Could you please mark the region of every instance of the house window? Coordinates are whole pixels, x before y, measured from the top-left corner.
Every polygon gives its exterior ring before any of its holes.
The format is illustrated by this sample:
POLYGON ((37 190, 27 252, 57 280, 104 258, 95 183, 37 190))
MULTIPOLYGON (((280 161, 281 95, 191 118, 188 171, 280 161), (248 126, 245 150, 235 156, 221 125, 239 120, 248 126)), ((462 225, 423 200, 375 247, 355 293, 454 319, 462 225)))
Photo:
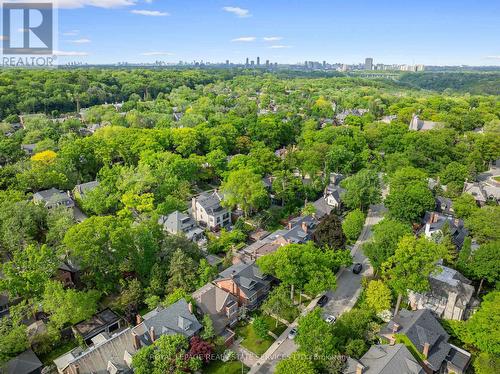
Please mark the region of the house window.
POLYGON ((217 217, 217 223, 220 223, 221 220, 220 217, 221 216, 217 217))

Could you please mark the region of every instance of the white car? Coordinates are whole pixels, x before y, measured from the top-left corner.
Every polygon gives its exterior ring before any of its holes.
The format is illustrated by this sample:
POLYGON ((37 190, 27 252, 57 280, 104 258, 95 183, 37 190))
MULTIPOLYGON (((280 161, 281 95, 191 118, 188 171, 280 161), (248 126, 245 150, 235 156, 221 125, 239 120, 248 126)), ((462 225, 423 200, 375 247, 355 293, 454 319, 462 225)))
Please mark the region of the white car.
POLYGON ((336 321, 336 317, 332 315, 328 315, 327 317, 326 315, 325 321, 330 324, 332 324, 336 321))
POLYGON ((292 328, 288 334, 288 339, 292 340, 296 337, 297 333, 297 329, 296 328, 292 328))

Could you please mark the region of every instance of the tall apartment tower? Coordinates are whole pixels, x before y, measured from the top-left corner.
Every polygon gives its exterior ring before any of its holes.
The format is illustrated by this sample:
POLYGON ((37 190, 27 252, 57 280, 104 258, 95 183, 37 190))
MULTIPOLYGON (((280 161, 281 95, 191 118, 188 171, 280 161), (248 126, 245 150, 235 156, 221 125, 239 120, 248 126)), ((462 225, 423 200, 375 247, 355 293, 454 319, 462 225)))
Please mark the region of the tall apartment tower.
POLYGON ((249 66, 249 59, 247 56, 245 65, 248 66, 249 66))
POLYGON ((257 57, 257 61, 256 59, 257 63, 257 66, 260 66, 260 57, 257 57))
POLYGON ((366 58, 365 61, 365 70, 373 70, 373 58, 366 58))

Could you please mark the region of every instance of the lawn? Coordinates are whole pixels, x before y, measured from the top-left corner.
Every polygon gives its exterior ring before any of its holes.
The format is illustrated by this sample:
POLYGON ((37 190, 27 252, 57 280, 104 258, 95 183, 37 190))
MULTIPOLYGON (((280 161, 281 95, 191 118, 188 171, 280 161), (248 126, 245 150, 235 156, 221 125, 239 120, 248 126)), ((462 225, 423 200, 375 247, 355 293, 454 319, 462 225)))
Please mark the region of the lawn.
POLYGON ((236 329, 237 336, 243 337, 243 341, 241 343, 242 346, 247 349, 259 356, 266 352, 269 347, 271 346, 274 341, 274 339, 270 336, 263 340, 256 336, 252 323, 247 325, 241 326, 236 329))
POLYGON ((267 315, 263 315, 264 320, 268 323, 269 329, 271 332, 278 336, 286 330, 287 326, 280 322, 279 321, 277 327, 276 324, 276 320, 272 317, 267 315))
POLYGON ((52 361, 62 355, 68 352, 74 348, 78 346, 77 340, 73 339, 65 343, 60 344, 62 345, 57 346, 45 355, 40 355, 40 359, 44 365, 48 365, 52 364, 52 361))
POLYGON ((234 374, 247 373, 250 369, 244 365, 239 361, 234 361, 224 362, 217 360, 216 361, 212 361, 209 365, 203 368, 202 371, 205 374, 234 374))

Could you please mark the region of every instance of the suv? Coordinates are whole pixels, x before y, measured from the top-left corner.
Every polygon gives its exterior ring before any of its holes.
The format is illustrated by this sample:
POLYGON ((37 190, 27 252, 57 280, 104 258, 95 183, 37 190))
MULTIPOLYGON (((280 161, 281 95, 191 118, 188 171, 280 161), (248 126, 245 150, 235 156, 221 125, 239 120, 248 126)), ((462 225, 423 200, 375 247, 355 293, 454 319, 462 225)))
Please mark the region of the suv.
POLYGON ((297 333, 297 329, 296 328, 292 328, 288 334, 288 339, 292 340, 296 337, 297 333))
POLYGON ((324 295, 320 297, 317 303, 320 307, 324 307, 327 303, 329 299, 328 298, 326 295, 324 295))
POLYGON ((356 263, 353 267, 352 271, 353 271, 354 274, 359 274, 362 270, 362 264, 360 263, 356 263))

